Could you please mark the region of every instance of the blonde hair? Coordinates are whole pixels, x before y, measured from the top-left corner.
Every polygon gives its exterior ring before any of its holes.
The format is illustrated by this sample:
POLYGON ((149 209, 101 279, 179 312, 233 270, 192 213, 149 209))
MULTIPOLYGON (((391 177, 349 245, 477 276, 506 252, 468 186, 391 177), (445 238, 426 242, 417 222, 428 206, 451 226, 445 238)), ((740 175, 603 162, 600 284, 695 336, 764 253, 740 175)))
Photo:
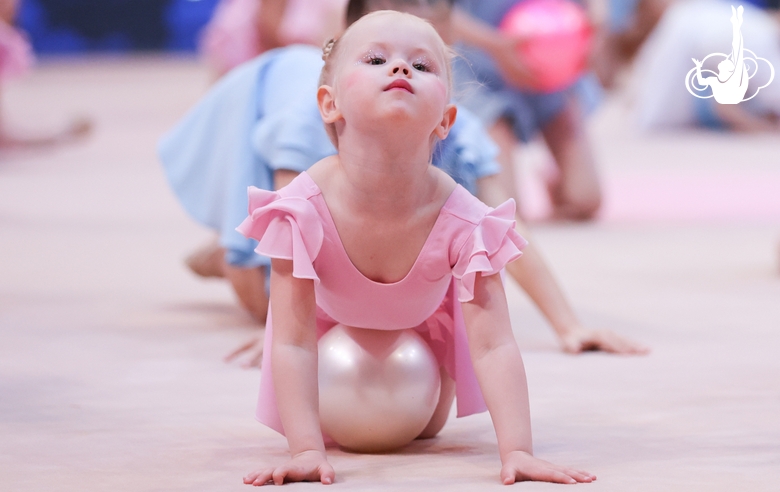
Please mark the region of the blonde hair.
MULTIPOLYGON (((451 61, 454 57, 455 53, 441 38, 430 23, 426 20, 407 13, 390 10, 380 10, 366 14, 357 21, 353 23, 337 38, 332 38, 325 42, 322 49, 322 59, 324 62, 320 75, 318 85, 320 86, 332 84, 333 71, 341 44, 340 42, 354 26, 364 19, 390 13, 411 17, 431 26, 440 42, 445 56, 445 69, 447 78, 448 95, 452 92, 453 81, 451 61)), ((329 138, 338 150, 338 141, 335 123, 326 123, 324 126, 329 138)))

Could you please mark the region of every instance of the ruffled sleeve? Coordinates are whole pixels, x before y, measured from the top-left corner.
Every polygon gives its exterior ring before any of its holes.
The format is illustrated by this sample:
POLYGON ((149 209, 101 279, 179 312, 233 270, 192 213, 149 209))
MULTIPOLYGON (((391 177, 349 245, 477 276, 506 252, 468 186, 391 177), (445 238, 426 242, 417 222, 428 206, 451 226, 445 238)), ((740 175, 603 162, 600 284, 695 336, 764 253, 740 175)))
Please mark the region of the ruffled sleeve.
POLYGON ((495 209, 490 210, 475 227, 462 246, 453 269, 453 276, 456 281, 457 295, 460 302, 467 302, 472 300, 474 296, 474 285, 477 273, 487 276, 500 272, 506 264, 516 259, 523 254, 521 250, 529 243, 515 230, 515 203, 511 198, 495 209))
POLYGON ((293 277, 320 281, 313 266, 323 241, 323 227, 314 205, 305 198, 297 196, 283 196, 276 192, 250 187, 248 192, 249 196, 249 215, 237 229, 244 236, 258 240, 259 244, 255 250, 259 254, 273 258, 293 260, 293 277))

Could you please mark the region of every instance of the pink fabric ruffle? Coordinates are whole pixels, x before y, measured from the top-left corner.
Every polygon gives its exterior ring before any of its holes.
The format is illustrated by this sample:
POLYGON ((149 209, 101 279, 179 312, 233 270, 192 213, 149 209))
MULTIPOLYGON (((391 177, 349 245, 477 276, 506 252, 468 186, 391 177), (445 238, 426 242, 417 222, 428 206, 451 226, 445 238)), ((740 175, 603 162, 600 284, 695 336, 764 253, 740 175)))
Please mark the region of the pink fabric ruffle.
POLYGON ((284 197, 276 192, 250 187, 248 191, 249 197, 249 215, 237 229, 243 235, 260 241, 255 252, 268 257, 293 261, 293 276, 302 279, 311 279, 318 283, 319 279, 312 265, 319 252, 324 236, 322 224, 314 206, 304 198, 296 196, 284 197), (302 229, 306 234, 302 234, 302 229))
POLYGON ((35 58, 31 46, 24 33, 0 20, 0 79, 6 79, 18 77, 26 72, 33 65, 35 58))
POLYGON ((496 208, 487 213, 476 227, 462 247, 453 270, 453 275, 456 279, 458 300, 462 302, 470 302, 474 296, 474 284, 477 272, 486 275, 492 275, 501 271, 506 264, 516 259, 522 255, 522 250, 528 243, 515 229, 515 201, 508 200, 496 208))
POLYGON ((429 345, 439 363, 456 382, 456 402, 457 418, 483 412, 487 410, 480 387, 472 366, 462 311, 460 305, 455 301, 456 281, 453 279, 444 300, 435 313, 422 324, 415 329, 429 345))

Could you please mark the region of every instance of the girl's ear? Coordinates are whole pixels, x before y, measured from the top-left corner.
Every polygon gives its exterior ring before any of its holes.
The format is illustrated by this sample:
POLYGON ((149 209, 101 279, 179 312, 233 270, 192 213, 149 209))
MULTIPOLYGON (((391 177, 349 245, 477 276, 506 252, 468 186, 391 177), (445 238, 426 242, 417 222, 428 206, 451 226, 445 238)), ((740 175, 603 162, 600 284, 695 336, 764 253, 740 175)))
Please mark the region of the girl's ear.
POLYGON ((442 119, 434 130, 434 134, 441 140, 445 139, 455 122, 457 113, 457 107, 453 104, 448 104, 445 109, 442 119))
POLYGON ((342 118, 340 111, 336 106, 333 88, 331 86, 323 85, 319 87, 317 94, 317 100, 320 113, 324 123, 329 124, 334 123, 342 118))

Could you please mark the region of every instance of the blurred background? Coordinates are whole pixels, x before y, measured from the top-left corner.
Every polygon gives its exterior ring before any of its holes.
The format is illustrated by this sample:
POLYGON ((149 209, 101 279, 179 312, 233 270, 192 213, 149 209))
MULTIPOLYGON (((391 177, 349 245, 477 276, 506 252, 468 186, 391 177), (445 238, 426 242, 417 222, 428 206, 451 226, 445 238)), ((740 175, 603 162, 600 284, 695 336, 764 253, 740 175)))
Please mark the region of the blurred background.
MULTIPOLYGON (((197 248, 214 240, 214 233, 189 218, 170 187, 156 151, 159 141, 204 95, 224 71, 258 53, 255 43, 233 61, 198 55, 205 28, 222 5, 260 2, 239 0, 0 0, 0 257, 0 475, 7 490, 245 490, 239 478, 265 456, 282 459, 286 444, 252 420, 259 374, 222 361, 223 356, 260 331, 257 323, 240 307, 227 281, 196 277, 183 260, 197 248)), ((780 357, 780 100, 777 79, 749 105, 734 105, 736 113, 709 102, 702 104, 685 89, 684 79, 695 58, 731 51, 730 3, 719 0, 595 0, 587 6, 595 28, 579 134, 597 168, 602 203, 587 220, 554 220, 547 184, 555 157, 541 136, 511 143, 512 181, 535 241, 584 325, 611 330, 651 347, 646 357, 621 357, 595 353, 564 355, 548 323, 515 283, 507 283, 513 325, 528 371, 537 448, 541 456, 597 473, 592 490, 775 490, 780 451, 780 357)), ((489 418, 450 422, 439 440, 420 445, 415 455, 369 456, 334 454, 349 490, 420 489, 432 475, 441 490, 480 490, 498 471, 489 418)), ((780 67, 780 33, 776 0, 756 0, 745 4, 744 45, 780 67)), ((255 14, 232 17, 222 25, 228 33, 255 23, 255 14)), ((304 40, 292 31, 267 41, 267 47, 304 40)), ((290 0, 291 5, 325 9, 326 1, 290 0)), ((323 39, 304 27, 314 45, 323 39)))
POLYGON ((211 17, 218 0, 24 0, 20 4, 16 20, 19 27, 28 33, 35 51, 42 54, 83 53, 103 51, 129 52, 136 51, 195 51, 200 31, 211 17))

